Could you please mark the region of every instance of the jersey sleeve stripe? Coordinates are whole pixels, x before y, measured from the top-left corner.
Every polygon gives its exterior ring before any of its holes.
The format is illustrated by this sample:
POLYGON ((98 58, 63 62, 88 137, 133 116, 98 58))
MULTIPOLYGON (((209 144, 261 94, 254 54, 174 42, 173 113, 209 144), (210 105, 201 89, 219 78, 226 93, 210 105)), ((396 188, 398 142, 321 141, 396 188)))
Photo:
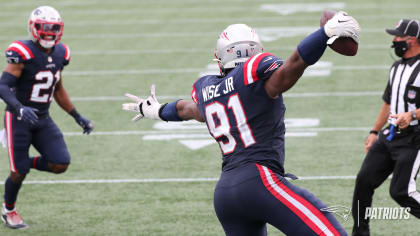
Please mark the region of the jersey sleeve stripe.
POLYGON ((252 69, 251 73, 253 78, 256 78, 254 82, 258 80, 259 80, 257 72, 257 70, 259 66, 260 61, 264 58, 268 56, 273 56, 273 54, 269 53, 263 53, 253 62, 252 69))
POLYGON ((199 104, 199 101, 197 96, 195 86, 195 82, 193 85, 193 89, 191 95, 193 101, 197 104, 199 104))
POLYGON ((13 172, 17 172, 15 164, 14 156, 13 139, 12 132, 13 134, 12 125, 13 116, 11 112, 6 111, 5 117, 5 121, 7 140, 8 151, 10 170, 13 172))
POLYGON ((16 41, 12 43, 7 50, 7 51, 9 50, 17 52, 20 56, 21 55, 24 60, 28 60, 33 58, 34 56, 32 52, 27 46, 22 43, 18 41, 16 41))
POLYGON ((251 84, 259 80, 257 72, 258 67, 259 63, 264 57, 269 56, 273 56, 273 54, 269 53, 259 53, 252 57, 246 62, 245 63, 243 67, 244 79, 244 84, 247 85, 251 84))
POLYGON ((243 67, 244 80, 244 84, 247 85, 252 83, 256 81, 252 76, 251 72, 252 70, 253 62, 254 62, 256 58, 257 58, 263 53, 259 53, 252 57, 247 61, 245 63, 243 67))
POLYGON ((65 59, 65 60, 69 61, 71 56, 69 47, 67 45, 63 44, 63 45, 65 49, 65 57, 64 55, 65 59))

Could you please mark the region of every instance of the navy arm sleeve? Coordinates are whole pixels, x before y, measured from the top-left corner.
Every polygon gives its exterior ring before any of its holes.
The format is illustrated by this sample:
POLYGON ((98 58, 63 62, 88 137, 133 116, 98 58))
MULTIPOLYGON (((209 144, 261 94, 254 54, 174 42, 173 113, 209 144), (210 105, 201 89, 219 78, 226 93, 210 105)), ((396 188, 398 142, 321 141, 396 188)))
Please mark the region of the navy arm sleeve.
POLYGON ((17 113, 22 106, 22 105, 17 99, 15 95, 11 90, 11 88, 15 87, 17 82, 17 77, 7 72, 3 72, 0 78, 0 97, 4 100, 6 104, 14 108, 17 113))

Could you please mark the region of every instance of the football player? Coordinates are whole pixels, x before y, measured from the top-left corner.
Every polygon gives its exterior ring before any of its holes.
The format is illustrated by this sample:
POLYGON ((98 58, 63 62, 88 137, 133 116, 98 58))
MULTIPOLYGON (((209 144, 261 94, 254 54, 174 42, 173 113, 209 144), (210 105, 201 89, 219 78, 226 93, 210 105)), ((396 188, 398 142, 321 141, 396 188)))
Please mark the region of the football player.
POLYGON ((192 96, 193 101, 181 100, 162 105, 156 99, 154 86, 152 85, 150 96, 144 100, 133 95, 126 95, 136 102, 123 104, 123 110, 139 112, 132 120, 144 118, 177 121, 193 119, 206 123, 210 134, 219 144, 223 157, 222 172, 214 192, 214 205, 217 216, 222 225, 226 235, 266 235, 266 222, 272 225, 287 235, 348 235, 332 214, 321 210, 327 206, 308 191, 292 184, 284 177, 283 152, 277 151, 284 146, 284 108, 282 94, 294 85, 308 66, 314 64, 323 54, 328 43, 339 37, 350 37, 359 42, 360 27, 355 19, 343 12, 339 12, 322 27, 304 39, 285 61, 270 53, 264 53, 262 45, 256 31, 244 24, 230 25, 221 33, 216 46, 215 55, 220 67, 221 76, 210 75, 199 78, 193 85, 192 96))
POLYGON ((14 41, 6 50, 7 64, 0 78, 0 96, 7 105, 5 113, 5 123, 10 169, 10 174, 5 183, 4 202, 2 206, 2 219, 9 228, 20 229, 28 227, 17 212, 15 206, 19 190, 23 181, 31 168, 58 174, 66 171, 70 162, 70 157, 62 133, 49 115, 49 108, 53 97, 61 108, 70 114, 83 129, 84 133, 89 134, 93 128, 92 123, 77 112, 68 95, 63 85, 62 78, 62 71, 70 60, 70 49, 60 41, 63 31, 63 21, 58 11, 50 6, 41 6, 32 11, 28 22, 29 32, 31 40, 24 40, 14 41), (39 156, 30 157, 28 152, 31 144, 39 152, 39 156))

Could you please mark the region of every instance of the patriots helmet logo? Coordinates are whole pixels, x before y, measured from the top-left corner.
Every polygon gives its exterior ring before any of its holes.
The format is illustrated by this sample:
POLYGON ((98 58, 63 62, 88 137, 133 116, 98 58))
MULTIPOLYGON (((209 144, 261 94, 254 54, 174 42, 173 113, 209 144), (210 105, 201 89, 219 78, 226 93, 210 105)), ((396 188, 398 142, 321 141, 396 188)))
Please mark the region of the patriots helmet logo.
POLYGON ((36 16, 41 14, 41 10, 39 9, 35 9, 34 13, 32 14, 36 15, 36 16))

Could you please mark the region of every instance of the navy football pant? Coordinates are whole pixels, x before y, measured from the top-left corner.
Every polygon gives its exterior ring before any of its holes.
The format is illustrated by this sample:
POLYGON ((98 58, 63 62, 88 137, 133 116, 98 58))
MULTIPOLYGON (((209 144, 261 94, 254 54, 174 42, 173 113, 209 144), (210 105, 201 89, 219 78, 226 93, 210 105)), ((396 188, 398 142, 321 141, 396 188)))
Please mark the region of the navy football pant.
POLYGON ((266 229, 266 222, 277 228, 287 235, 305 236, 306 235, 348 235, 341 226, 332 213, 319 210, 326 207, 319 199, 309 192, 292 184, 280 175, 273 172, 266 167, 258 164, 250 164, 231 170, 222 172, 221 178, 217 184, 214 195, 214 205, 217 216, 223 227, 227 236, 263 236, 267 234, 266 229))
POLYGON ((17 116, 6 110, 5 119, 5 123, 7 138, 10 169, 12 172, 16 172, 20 174, 27 174, 29 171, 32 164, 29 158, 29 150, 31 143, 41 155, 44 158, 49 162, 56 164, 70 164, 70 156, 62 134, 57 126, 52 119, 48 116, 40 119, 36 125, 25 124, 23 121, 17 120, 17 116))

